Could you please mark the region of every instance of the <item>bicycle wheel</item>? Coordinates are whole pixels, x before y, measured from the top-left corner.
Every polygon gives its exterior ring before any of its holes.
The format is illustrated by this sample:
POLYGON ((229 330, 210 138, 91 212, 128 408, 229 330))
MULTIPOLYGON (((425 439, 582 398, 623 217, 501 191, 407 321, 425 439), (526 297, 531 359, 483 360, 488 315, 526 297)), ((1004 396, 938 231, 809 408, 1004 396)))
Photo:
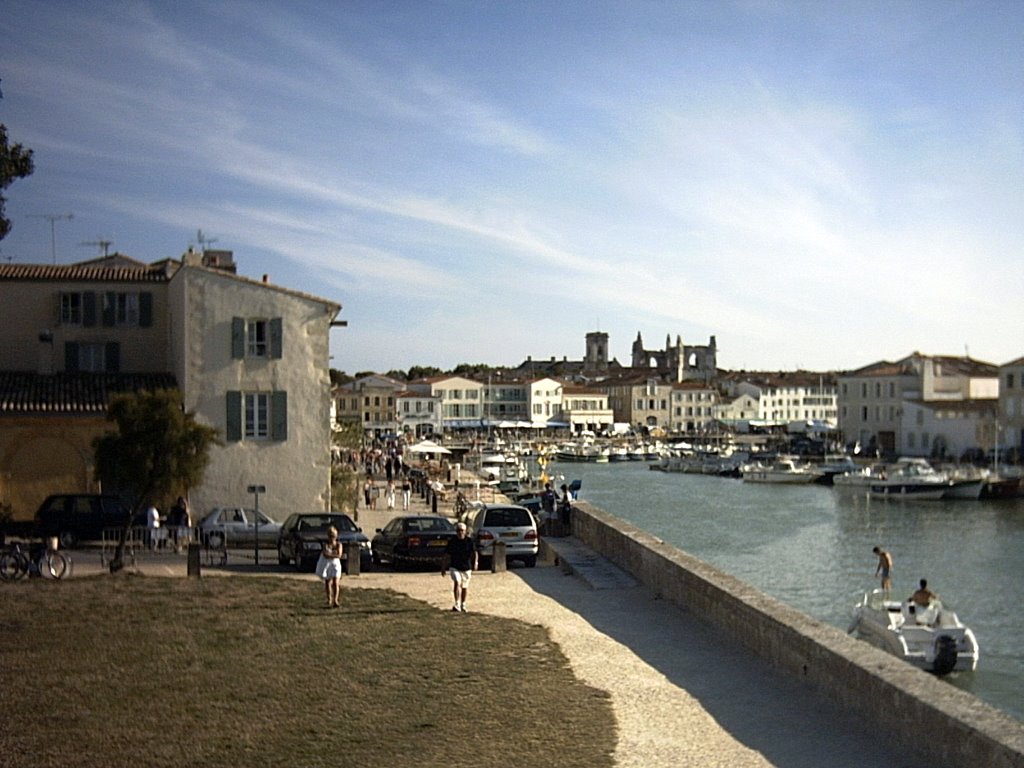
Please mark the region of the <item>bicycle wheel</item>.
POLYGON ((49 577, 56 579, 61 579, 70 576, 72 568, 72 562, 70 557, 57 550, 47 551, 41 558, 39 562, 40 572, 49 577))
POLYGON ((17 551, 8 551, 0 555, 0 579, 5 580, 15 580, 20 578, 26 574, 28 570, 28 564, 27 560, 23 554, 17 551))

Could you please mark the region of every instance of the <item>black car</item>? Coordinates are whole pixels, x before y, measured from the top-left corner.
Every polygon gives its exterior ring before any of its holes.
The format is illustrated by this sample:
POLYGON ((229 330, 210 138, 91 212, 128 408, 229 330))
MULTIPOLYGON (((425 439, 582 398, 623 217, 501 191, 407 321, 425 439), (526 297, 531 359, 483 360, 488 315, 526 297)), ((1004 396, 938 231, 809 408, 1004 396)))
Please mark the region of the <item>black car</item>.
POLYGON ((46 537, 56 536, 63 548, 72 548, 84 540, 98 540, 102 538, 104 529, 124 527, 131 514, 129 506, 116 496, 95 494, 63 494, 49 496, 41 505, 35 515, 36 534, 46 537))
POLYGON ((314 568, 323 546, 328 540, 327 529, 332 526, 338 530, 338 539, 343 545, 347 554, 349 546, 355 545, 360 547, 361 567, 369 565, 370 555, 370 541, 348 515, 340 513, 298 513, 292 515, 282 524, 277 543, 278 557, 279 563, 283 566, 293 561, 298 571, 309 571, 314 568))
POLYGON ((445 517, 432 515, 402 516, 394 518, 382 529, 378 529, 372 541, 372 558, 375 565, 387 560, 396 567, 403 564, 426 563, 439 566, 445 555, 448 542, 457 536, 455 526, 445 517))

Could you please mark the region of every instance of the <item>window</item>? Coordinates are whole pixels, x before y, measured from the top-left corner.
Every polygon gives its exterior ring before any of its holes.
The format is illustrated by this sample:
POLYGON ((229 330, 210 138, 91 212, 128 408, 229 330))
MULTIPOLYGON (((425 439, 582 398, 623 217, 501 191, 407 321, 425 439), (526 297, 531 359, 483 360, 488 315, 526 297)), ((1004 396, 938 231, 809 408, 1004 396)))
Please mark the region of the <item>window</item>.
POLYGON ((107 327, 120 326, 150 327, 152 323, 152 293, 120 292, 107 292, 102 295, 102 324, 107 327))
POLYGON ((63 293, 60 297, 60 321, 62 324, 75 325, 81 325, 83 321, 82 304, 82 294, 78 293, 63 293))
POLYGON ((232 321, 231 331, 232 355, 233 359, 256 358, 281 359, 283 344, 283 324, 281 318, 265 319, 254 318, 250 319, 235 317, 232 321))
POLYGON ((64 346, 65 360, 65 372, 72 373, 78 372, 115 373, 120 371, 120 344, 116 342, 66 342, 64 346))
POLYGON ((244 439, 282 441, 287 439, 287 393, 282 391, 266 392, 251 392, 229 391, 226 398, 227 406, 226 439, 230 442, 244 439))

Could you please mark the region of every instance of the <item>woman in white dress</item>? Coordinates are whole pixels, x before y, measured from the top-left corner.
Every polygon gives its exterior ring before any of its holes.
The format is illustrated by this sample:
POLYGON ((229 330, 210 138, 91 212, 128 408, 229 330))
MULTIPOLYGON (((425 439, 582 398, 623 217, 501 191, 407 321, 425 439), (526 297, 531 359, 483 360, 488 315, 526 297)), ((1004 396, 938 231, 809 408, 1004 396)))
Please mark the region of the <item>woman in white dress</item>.
POLYGON ((342 545, 338 540, 338 530, 332 525, 327 531, 328 541, 324 543, 316 568, 317 574, 324 580, 327 600, 327 607, 339 607, 342 566, 341 560, 342 552, 342 545))

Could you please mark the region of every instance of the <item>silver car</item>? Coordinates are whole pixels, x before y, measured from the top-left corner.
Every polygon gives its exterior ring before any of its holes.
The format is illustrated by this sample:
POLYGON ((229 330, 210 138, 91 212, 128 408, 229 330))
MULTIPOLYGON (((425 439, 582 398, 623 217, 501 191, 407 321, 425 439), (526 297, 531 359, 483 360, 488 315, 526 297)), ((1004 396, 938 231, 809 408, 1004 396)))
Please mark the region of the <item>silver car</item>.
POLYGON ((491 558, 495 541, 503 541, 506 546, 506 560, 520 560, 528 567, 535 567, 539 545, 537 526, 533 517, 527 508, 514 505, 490 504, 470 511, 467 519, 468 535, 475 541, 479 555, 483 558, 491 558))
MULTIPOLYGON (((214 548, 241 548, 254 546, 257 533, 257 514, 254 509, 237 507, 218 507, 213 509, 199 522, 199 533, 204 544, 214 548)), ((275 548, 281 527, 280 523, 276 522, 260 511, 258 515, 259 524, 258 529, 260 547, 275 548)))

